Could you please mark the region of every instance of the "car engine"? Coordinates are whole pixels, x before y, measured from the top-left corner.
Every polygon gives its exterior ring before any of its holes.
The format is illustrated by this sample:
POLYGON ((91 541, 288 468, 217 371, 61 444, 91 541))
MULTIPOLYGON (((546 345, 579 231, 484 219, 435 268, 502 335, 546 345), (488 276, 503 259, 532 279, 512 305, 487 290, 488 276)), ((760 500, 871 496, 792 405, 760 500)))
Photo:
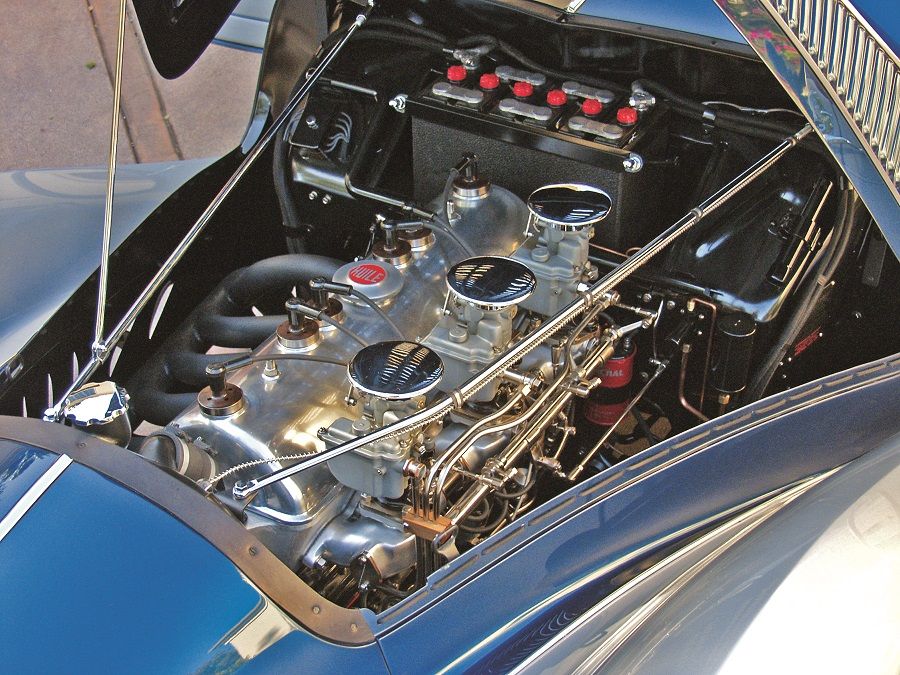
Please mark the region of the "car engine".
MULTIPOLYGON (((669 437, 777 391, 837 368, 827 344, 840 293, 859 293, 855 270, 876 254, 865 209, 759 63, 587 28, 568 36, 567 68, 548 66, 554 49, 504 35, 485 35, 465 11, 455 26, 424 2, 371 18, 293 114, 274 144, 273 173, 289 253, 263 258, 217 279, 218 284, 124 381, 137 430, 90 429, 191 480, 232 509, 260 541, 328 601, 380 612, 425 585, 428 575, 554 496, 669 437), (729 82, 714 93, 734 94, 733 74, 745 73, 746 93, 736 104, 702 97, 709 80, 729 82), (696 99, 671 90, 687 73, 696 99)), ((346 27, 353 16, 336 13, 331 24, 346 27)), ((72 399, 69 422, 82 425, 72 399)), ((838 348, 848 331, 835 329, 838 348)))

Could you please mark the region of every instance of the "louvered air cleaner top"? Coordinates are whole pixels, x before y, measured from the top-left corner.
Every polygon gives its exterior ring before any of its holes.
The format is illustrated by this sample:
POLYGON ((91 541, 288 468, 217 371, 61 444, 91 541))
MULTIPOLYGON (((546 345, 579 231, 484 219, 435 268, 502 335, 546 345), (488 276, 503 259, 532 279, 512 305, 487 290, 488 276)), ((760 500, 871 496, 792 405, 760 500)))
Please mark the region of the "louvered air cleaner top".
POLYGON ((444 370, 442 361, 436 353, 427 347, 414 342, 402 341, 385 341, 362 348, 353 358, 348 367, 348 375, 353 386, 360 391, 385 400, 404 400, 425 394, 434 388, 440 380, 444 370))
POLYGON ((528 198, 527 205, 536 222, 539 227, 552 226, 565 231, 577 231, 603 220, 608 214, 612 205, 611 199, 607 193, 593 186, 578 184, 555 184, 538 188, 528 198))
POLYGON ((497 310, 520 303, 533 293, 536 285, 536 277, 526 265, 509 258, 494 256, 481 256, 467 259, 453 266, 447 274, 447 285, 451 292, 460 299, 482 310, 491 311, 497 310))

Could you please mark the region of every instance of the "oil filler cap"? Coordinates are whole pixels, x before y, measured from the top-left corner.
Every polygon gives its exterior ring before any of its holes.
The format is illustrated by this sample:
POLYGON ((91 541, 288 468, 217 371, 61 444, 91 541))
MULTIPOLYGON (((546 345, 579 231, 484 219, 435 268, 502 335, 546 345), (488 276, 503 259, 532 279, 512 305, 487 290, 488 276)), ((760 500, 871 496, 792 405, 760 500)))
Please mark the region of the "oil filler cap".
POLYGON ((443 363, 437 353, 425 346, 418 343, 407 341, 385 341, 365 347, 356 354, 348 365, 348 376, 355 389, 381 399, 392 400, 405 400, 426 394, 438 384, 443 373, 443 363))
POLYGON ((512 259, 498 256, 481 256, 467 259, 453 266, 447 274, 447 285, 452 294, 463 301, 483 310, 494 311, 522 302, 532 294, 536 286, 536 277, 528 267, 521 263, 512 259))
POLYGON ((611 199, 607 193, 600 189, 592 186, 579 184, 555 184, 538 188, 528 198, 527 205, 538 227, 552 226, 565 231, 577 231, 590 226, 604 219, 608 214, 612 205, 611 199))
MULTIPOLYGON (((389 263, 372 259, 365 259, 346 264, 337 270, 332 278, 334 282, 351 286, 369 298, 377 302, 389 300, 399 294, 404 284, 404 277, 398 269, 389 263)), ((352 296, 346 299, 352 303, 357 302, 352 296)))
POLYGON ((129 397, 125 390, 111 381, 96 383, 90 382, 71 392, 64 400, 62 406, 62 416, 69 425, 74 426, 114 443, 125 446, 131 438, 131 425, 127 414, 129 409, 129 397))

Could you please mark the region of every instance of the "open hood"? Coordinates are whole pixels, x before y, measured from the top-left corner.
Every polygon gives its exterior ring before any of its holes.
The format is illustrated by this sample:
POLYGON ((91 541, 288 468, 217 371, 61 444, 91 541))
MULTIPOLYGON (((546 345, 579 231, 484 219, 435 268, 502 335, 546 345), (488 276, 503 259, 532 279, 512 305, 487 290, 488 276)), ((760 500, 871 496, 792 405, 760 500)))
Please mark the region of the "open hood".
POLYGON ((789 93, 853 184, 896 255, 900 256, 900 107, 897 102, 900 79, 900 57, 896 54, 898 22, 892 3, 876 3, 871 0, 797 0, 789 4, 770 0, 716 0, 718 5, 789 93))
POLYGON ((134 6, 149 53, 157 70, 163 77, 171 79, 179 76, 191 67, 214 38, 240 0, 134 0, 134 6))

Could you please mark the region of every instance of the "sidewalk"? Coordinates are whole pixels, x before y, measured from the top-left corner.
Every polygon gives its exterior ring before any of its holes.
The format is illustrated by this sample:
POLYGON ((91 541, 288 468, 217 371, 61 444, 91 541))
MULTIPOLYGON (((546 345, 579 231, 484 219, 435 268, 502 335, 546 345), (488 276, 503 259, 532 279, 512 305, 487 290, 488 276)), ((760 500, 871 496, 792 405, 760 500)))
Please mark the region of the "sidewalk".
MULTIPOLYGON (((5 130, 0 148, 0 170, 105 165, 108 150, 118 11, 118 0, 33 0, 6 4, 0 28, 0 42, 6 49, 0 64, 0 122, 5 130)), ((167 81, 156 74, 144 47, 130 4, 124 54, 122 104, 118 155, 120 163, 153 162, 221 155, 236 146, 244 133, 252 108, 260 59, 260 54, 211 45, 191 70, 177 80, 167 81)))

